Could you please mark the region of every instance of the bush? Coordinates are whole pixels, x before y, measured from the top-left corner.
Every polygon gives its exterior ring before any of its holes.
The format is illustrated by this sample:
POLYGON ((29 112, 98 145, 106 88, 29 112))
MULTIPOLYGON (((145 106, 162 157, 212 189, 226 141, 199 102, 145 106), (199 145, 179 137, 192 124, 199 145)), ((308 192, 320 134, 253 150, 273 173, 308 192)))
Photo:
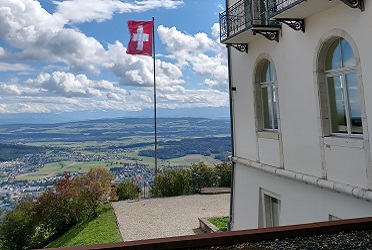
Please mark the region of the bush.
POLYGON ((191 171, 188 169, 182 169, 166 170, 166 168, 162 174, 156 174, 154 184, 151 190, 151 196, 155 197, 172 196, 191 194, 195 192, 193 185, 192 186, 191 171))
POLYGON ((213 187, 218 185, 217 178, 217 176, 213 169, 213 168, 208 167, 205 163, 201 162, 201 163, 192 165, 191 171, 193 179, 193 183, 194 187, 199 192, 201 188, 206 187, 213 187))
POLYGON ((213 168, 209 167, 204 163, 200 163, 195 165, 194 163, 190 170, 188 168, 168 170, 165 169, 163 173, 156 175, 154 183, 151 190, 151 195, 154 197, 170 196, 185 195, 192 194, 198 192, 201 188, 208 187, 229 187, 231 184, 231 163, 222 163, 217 165, 213 168))
POLYGON ((231 173, 232 167, 231 163, 227 163, 225 162, 215 166, 214 170, 216 174, 218 183, 217 186, 222 187, 230 187, 231 185, 231 173))
POLYGON ((129 179, 126 179, 124 182, 119 184, 117 188, 117 193, 119 201, 120 200, 135 199, 138 195, 138 185, 135 184, 134 181, 130 181, 129 179))

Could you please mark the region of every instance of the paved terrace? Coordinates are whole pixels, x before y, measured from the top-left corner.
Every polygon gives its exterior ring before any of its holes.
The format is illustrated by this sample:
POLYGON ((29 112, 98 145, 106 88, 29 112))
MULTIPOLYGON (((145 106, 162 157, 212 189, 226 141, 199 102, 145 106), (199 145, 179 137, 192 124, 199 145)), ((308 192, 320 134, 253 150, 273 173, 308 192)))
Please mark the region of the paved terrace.
POLYGON ((200 234, 198 218, 205 217, 223 217, 229 215, 230 194, 224 194, 202 194, 186 196, 146 199, 142 199, 138 201, 121 201, 112 203, 117 219, 122 236, 124 241, 128 241, 159 238, 190 235, 200 234))

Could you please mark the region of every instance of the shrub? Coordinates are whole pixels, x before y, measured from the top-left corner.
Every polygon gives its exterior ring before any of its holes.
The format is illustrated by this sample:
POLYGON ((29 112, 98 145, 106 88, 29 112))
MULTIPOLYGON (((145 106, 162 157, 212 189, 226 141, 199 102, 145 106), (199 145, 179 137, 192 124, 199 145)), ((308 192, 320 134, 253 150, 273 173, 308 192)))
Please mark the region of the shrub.
POLYGON ((119 200, 134 199, 138 196, 138 185, 135 184, 134 181, 130 181, 129 179, 126 179, 124 182, 119 184, 117 188, 117 192, 118 198, 119 200))
POLYGON ((202 162, 198 164, 193 164, 191 170, 193 180, 193 184, 196 190, 199 192, 201 188, 206 187, 213 187, 218 185, 217 178, 217 176, 213 170, 214 169, 209 167, 204 163, 202 162))
POLYGON ((156 175, 154 183, 152 187, 151 194, 154 197, 169 196, 186 195, 195 193, 202 188, 207 187, 229 187, 231 184, 231 163, 222 163, 217 165, 213 168, 209 167, 203 162, 198 164, 193 164, 190 170, 187 168, 168 170, 165 169, 163 173, 156 175))
POLYGON ((151 195, 154 197, 170 196, 174 196, 190 194, 194 193, 194 189, 192 184, 191 175, 191 171, 188 169, 182 169, 166 170, 166 168, 162 174, 156 174, 154 184, 151 190, 151 195))
POLYGON ((223 162, 225 163, 217 164, 214 169, 214 170, 216 174, 218 183, 217 186, 222 187, 230 187, 231 185, 231 173, 232 167, 231 163, 229 163, 223 162))

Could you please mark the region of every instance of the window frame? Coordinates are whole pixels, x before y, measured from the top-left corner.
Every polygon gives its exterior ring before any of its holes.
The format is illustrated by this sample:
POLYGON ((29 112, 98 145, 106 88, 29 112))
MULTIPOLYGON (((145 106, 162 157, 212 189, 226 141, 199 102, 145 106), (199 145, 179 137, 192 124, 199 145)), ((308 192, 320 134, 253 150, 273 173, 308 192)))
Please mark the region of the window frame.
MULTIPOLYGON (((258 63, 256 63, 256 69, 254 73, 255 97, 256 125, 256 129, 259 136, 260 137, 275 139, 278 139, 278 136, 272 134, 278 134, 280 129, 280 118, 277 79, 275 67, 271 59, 266 55, 258 59, 258 63), (274 96, 273 94, 272 99, 271 106, 272 114, 271 128, 265 128, 265 106, 263 102, 263 88, 267 88, 269 92, 274 90, 274 96), (267 70, 272 70, 271 74, 274 78, 269 81, 262 81, 261 77, 264 67, 267 62, 268 64, 267 70), (274 113, 274 104, 276 111, 276 120, 274 113)), ((269 101, 266 105, 270 105, 269 101)))
POLYGON ((280 226, 281 203, 280 195, 277 194, 262 188, 260 188, 261 209, 262 210, 261 212, 262 216, 261 221, 264 228, 280 226), (267 216, 266 203, 265 196, 269 198, 270 199, 270 203, 271 215, 272 220, 271 222, 269 226, 267 222, 268 219, 267 216), (273 200, 276 200, 278 205, 276 213, 273 210, 273 200), (277 219, 275 216, 275 213, 277 215, 277 219))
POLYGON ((317 105, 319 122, 319 128, 320 138, 322 138, 322 143, 329 145, 343 145, 347 147, 354 147, 355 143, 349 144, 350 140, 357 140, 361 142, 358 145, 364 141, 368 141, 369 136, 368 133, 368 127, 366 115, 366 110, 362 75, 360 61, 360 57, 357 46, 350 35, 342 29, 335 28, 330 30, 322 36, 318 44, 314 54, 314 77, 316 80, 316 92, 318 96, 318 101, 317 105), (325 64, 327 53, 333 42, 340 38, 346 39, 352 49, 355 60, 355 73, 359 90, 360 107, 361 111, 362 129, 363 133, 359 134, 353 134, 349 135, 345 133, 332 133, 329 108, 330 108, 329 104, 325 64))
MULTIPOLYGON (((324 81, 326 93, 328 118, 329 134, 328 136, 341 136, 354 137, 358 138, 362 137, 363 131, 360 133, 352 133, 350 102, 348 91, 348 83, 346 79, 348 75, 353 75, 357 76, 357 67, 356 63, 352 66, 346 66, 341 65, 341 67, 337 68, 326 69, 326 62, 330 52, 332 46, 337 40, 340 45, 342 40, 346 41, 351 48, 350 43, 346 39, 342 37, 334 37, 329 44, 326 45, 326 48, 323 61, 324 75, 324 81), (342 91, 344 99, 343 103, 345 112, 346 125, 347 133, 338 132, 334 132, 332 128, 333 127, 330 92, 329 88, 328 79, 334 77, 340 77, 343 86, 342 91)), ((361 91, 358 82, 358 94, 360 107, 362 106, 361 97, 361 91)), ((343 56, 342 46, 340 46, 340 51, 341 63, 343 56)), ((355 56, 353 51, 354 62, 356 60, 355 56)), ((360 118, 362 120, 362 109, 361 111, 360 118)), ((363 121, 362 123, 362 129, 363 127, 363 121)))

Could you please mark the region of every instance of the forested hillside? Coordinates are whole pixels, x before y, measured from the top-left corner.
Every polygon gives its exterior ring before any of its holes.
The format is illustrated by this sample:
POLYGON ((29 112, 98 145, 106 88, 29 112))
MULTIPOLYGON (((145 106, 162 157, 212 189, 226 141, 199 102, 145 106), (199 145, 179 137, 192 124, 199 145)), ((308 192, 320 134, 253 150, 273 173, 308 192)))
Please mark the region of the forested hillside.
MULTIPOLYGON (((159 142, 158 154, 158 158, 163 160, 180 157, 191 154, 201 154, 206 156, 210 156, 212 154, 216 154, 215 158, 223 161, 227 161, 228 154, 231 150, 231 141, 230 137, 208 137, 206 138, 194 138, 161 142, 159 142)), ((140 156, 145 156, 154 157, 156 151, 152 150, 141 150, 139 153, 140 156)))

